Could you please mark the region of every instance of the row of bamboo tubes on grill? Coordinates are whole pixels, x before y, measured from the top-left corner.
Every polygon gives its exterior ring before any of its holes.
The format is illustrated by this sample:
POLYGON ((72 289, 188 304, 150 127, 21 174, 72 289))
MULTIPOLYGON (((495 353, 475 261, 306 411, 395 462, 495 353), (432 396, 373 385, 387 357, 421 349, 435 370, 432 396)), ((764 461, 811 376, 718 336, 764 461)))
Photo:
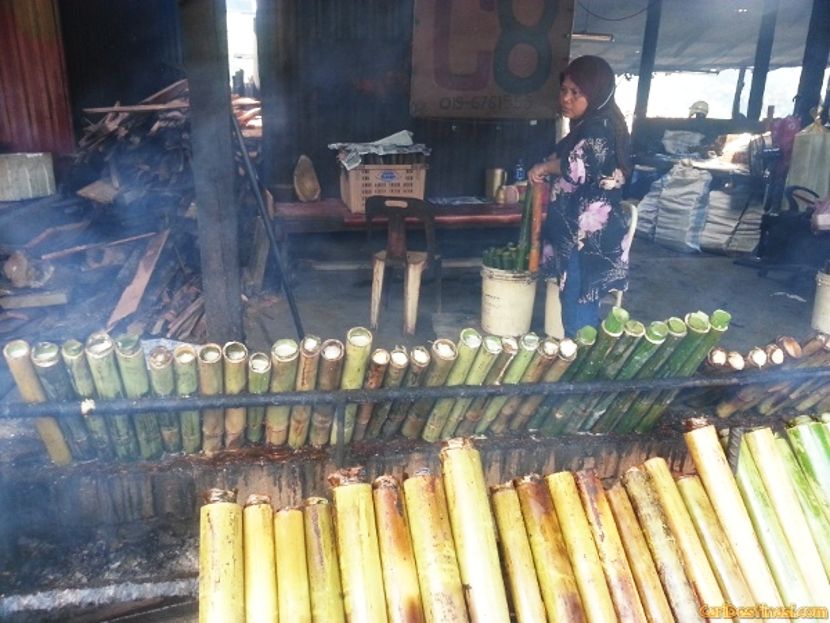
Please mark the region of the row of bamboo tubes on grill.
MULTIPOLYGON (((379 476, 372 485, 362 480, 360 469, 343 470, 330 478, 332 502, 314 496, 297 508, 272 509, 267 497, 251 495, 244 508, 234 501, 235 493, 213 489, 201 511, 199 603, 201 622, 406 622, 509 621, 512 614, 519 623, 551 621, 697 621, 723 619, 790 618, 792 606, 805 618, 825 618, 830 601, 830 484, 816 479, 812 460, 827 463, 830 459, 805 450, 802 437, 812 437, 814 431, 800 431, 792 446, 767 427, 743 433, 734 476, 714 426, 700 420, 692 422, 685 438, 698 474, 674 478, 665 459, 655 457, 629 469, 607 490, 592 471, 558 472, 547 476, 527 475, 487 490, 479 453, 468 439, 450 439, 441 451, 442 475, 420 470, 400 482, 390 475, 379 476)), ((827 424, 798 425, 826 429, 827 424)))

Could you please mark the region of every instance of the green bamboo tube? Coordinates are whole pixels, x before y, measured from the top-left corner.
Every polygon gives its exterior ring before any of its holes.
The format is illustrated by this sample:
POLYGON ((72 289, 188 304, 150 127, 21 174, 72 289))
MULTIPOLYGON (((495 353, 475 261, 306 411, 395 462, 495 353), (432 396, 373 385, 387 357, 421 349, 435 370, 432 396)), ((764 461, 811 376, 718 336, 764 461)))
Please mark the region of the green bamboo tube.
MULTIPOLYGON (((61 355, 70 377, 76 396, 83 400, 96 398, 96 392, 89 365, 85 356, 83 343, 75 339, 69 339, 61 345, 61 355)), ((108 431, 106 418, 102 415, 87 412, 83 417, 89 433, 94 455, 102 459, 111 459, 114 455, 108 431)))
POLYGON ((519 500, 525 527, 529 541, 542 597, 547 613, 548 621, 568 621, 583 622, 587 620, 561 528, 547 485, 539 475, 533 474, 517 479, 515 485, 519 500))
POLYGON ((817 494, 830 501, 830 445, 827 438, 826 429, 821 423, 815 422, 808 416, 800 416, 791 421, 786 431, 789 439, 799 463, 817 487, 817 494))
MULTIPOLYGON (((85 344, 85 353, 98 397, 105 400, 124 398, 124 392, 116 361, 115 348, 115 343, 107 333, 102 331, 91 334, 85 344)), ((121 460, 133 459, 139 457, 139 445, 131 418, 125 414, 112 414, 107 416, 110 438, 116 457, 121 460)))
MULTIPOLYGON (((319 337, 312 335, 306 335, 300 345, 299 358, 296 377, 295 391, 306 391, 315 389, 322 341, 319 337)), ((305 405, 296 405, 291 408, 288 444, 291 448, 296 449, 302 446, 306 443, 311 422, 312 406, 304 404, 305 405)))
POLYGON ((727 537, 756 603, 776 607, 782 605, 781 598, 760 545, 714 426, 708 424, 707 420, 692 418, 687 423, 689 429, 684 436, 689 453, 727 537))
MULTIPOLYGON (((409 352, 409 364, 401 384, 405 388, 414 388, 422 385, 429 369, 432 356, 425 347, 417 346, 409 352)), ((407 413, 414 401, 410 399, 398 399, 393 402, 382 428, 382 434, 383 438, 389 438, 397 434, 403 424, 407 413)))
MULTIPOLYGON (((464 384, 482 343, 483 338, 479 332, 472 328, 464 328, 461 332, 456 348, 458 355, 445 381, 445 386, 456 386, 464 384)), ((432 409, 423 430, 422 437, 425 441, 434 442, 441 438, 444 429, 456 402, 455 398, 439 398, 432 409)))
MULTIPOLYGON (((13 340, 5 345, 3 351, 4 357, 14 380, 22 401, 26 403, 38 403, 46 401, 46 397, 30 360, 30 345, 23 340, 13 340)), ((51 461, 57 465, 69 465, 72 461, 72 456, 69 447, 57 421, 54 417, 40 417, 35 419, 35 426, 43 442, 51 461)))
POLYGON ((471 619, 475 621, 509 621, 509 614, 497 547, 495 524, 489 502, 480 455, 469 439, 455 438, 447 441, 441 451, 440 456, 452 532, 471 619))
MULTIPOLYGON (((224 380, 222 347, 214 342, 200 346, 197 357, 197 362, 199 385, 199 393, 203 396, 211 396, 223 393, 223 384, 224 380)), ((202 410, 202 448, 205 453, 210 454, 221 450, 224 431, 224 410, 219 406, 218 408, 206 408, 202 410)))
MULTIPOLYGON (((344 362, 345 347, 342 341, 335 339, 328 339, 322 343, 321 348, 317 382, 317 390, 328 391, 336 390, 340 385, 344 362)), ((330 439, 330 434, 332 430, 335 412, 335 405, 319 403, 313 406, 311 418, 311 428, 309 436, 309 443, 316 447, 323 447, 330 439)))
POLYGON ((606 491, 607 500, 611 509, 620 537, 647 619, 650 623, 674 621, 673 615, 646 540, 625 489, 619 481, 606 491))
POLYGON ((269 496, 253 494, 249 496, 242 512, 245 604, 245 623, 278 623, 278 610, 273 512, 269 496))
POLYGON ((306 556, 311 607, 311 620, 338 623, 343 623, 345 619, 339 566, 338 562, 331 505, 327 499, 319 497, 310 497, 305 500, 302 511, 304 523, 306 556))
POLYGON ((418 623, 425 621, 418 581, 418 577, 413 549, 406 518, 405 501, 399 482, 393 476, 383 475, 373 481, 373 496, 380 551, 388 618, 391 623, 418 623))
MULTIPOLYGON (((519 341, 513 337, 501 337, 502 350, 496 357, 482 384, 486 386, 501 384, 502 380, 519 349, 519 341)), ((463 418, 454 431, 454 436, 467 436, 473 434, 477 425, 481 421, 490 397, 479 397, 472 400, 463 418)))
POLYGON ((580 471, 574 474, 578 491, 611 596, 617 620, 623 622, 641 622, 647 620, 645 611, 639 597, 636 583, 627 559, 620 535, 602 485, 594 472, 580 471))
MULTIPOLYGON (((347 333, 345 347, 345 360, 343 367, 340 389, 360 389, 363 385, 372 349, 373 334, 365 327, 353 327, 347 333)), ((344 443, 350 443, 353 437, 356 417, 358 407, 357 403, 350 403, 345 406, 344 427, 344 443)), ((331 428, 330 442, 333 446, 337 443, 338 423, 334 422, 331 428)))
MULTIPOLYGON (((402 346, 396 346, 390 353, 389 362, 381 388, 396 388, 400 386, 406 374, 409 363, 409 354, 406 348, 402 346)), ((365 434, 365 439, 375 439, 380 435, 392 407, 394 401, 387 400, 375 405, 372 411, 371 418, 365 434)))
MULTIPOLYGON (((60 347, 56 344, 49 342, 38 342, 31 350, 31 360, 47 400, 57 402, 72 401, 75 397, 75 392, 68 372, 61 358, 60 347)), ((74 458, 81 460, 91 459, 94 455, 94 449, 82 415, 72 414, 64 416, 58 420, 58 424, 62 431, 66 442, 74 458)))
MULTIPOLYGON (((227 397, 243 393, 246 389, 249 353, 247 348, 243 343, 236 341, 229 341, 222 347, 223 367, 223 378, 224 392, 227 397)), ((224 411, 224 445, 227 450, 238 450, 244 443, 247 420, 247 409, 243 407, 227 407, 224 411)))
MULTIPOLYGON (((374 350, 371 354, 364 384, 364 388, 369 390, 381 388, 390 362, 391 356, 389 351, 383 348, 379 348, 374 350)), ((352 439, 355 441, 360 441, 364 439, 371 419, 375 404, 371 402, 366 402, 359 405, 355 422, 354 433, 352 439)))
POLYGON ((622 478, 626 491, 635 511, 642 529, 676 621, 683 623, 690 621, 700 622, 704 621, 699 612, 699 607, 693 590, 686 577, 680 552, 668 524, 667 519, 645 472, 637 467, 633 467, 626 471, 622 478))
POLYGON ((426 623, 458 623, 469 621, 453 538, 443 485, 440 477, 434 475, 427 469, 420 469, 403 482, 405 506, 416 564, 418 580, 426 623))
MULTIPOLYGON (((431 358, 432 362, 424 378, 422 385, 426 387, 438 387, 444 385, 458 357, 458 350, 453 342, 444 338, 439 338, 433 344, 431 350, 431 358)), ((414 401, 408 411, 401 430, 401 434, 410 439, 415 439, 421 435, 429 413, 436 401, 432 398, 421 398, 414 401)))
POLYGON ((285 622, 312 623, 309 576, 307 564, 303 512, 295 508, 285 508, 274 512, 274 539, 279 620, 285 622))
MULTIPOLYGON (((150 392, 150 385, 144 351, 138 336, 127 334, 122 334, 115 339, 116 351, 116 358, 123 385, 125 396, 130 399, 139 400, 148 396, 150 392)), ((152 412, 136 413, 133 418, 141 457, 146 460, 159 458, 163 452, 163 444, 159 420, 156 413, 152 412)))
MULTIPOLYGON (((570 338, 564 338, 558 344, 558 352, 555 360, 542 376, 541 382, 546 383, 558 382, 576 359, 578 348, 577 343, 570 338)), ((510 423, 510 430, 517 431, 527 428, 528 424, 545 399, 543 393, 525 398, 514 417, 510 423)))
MULTIPOLYGON (((270 356, 263 352, 254 352, 248 357, 248 377, 247 388, 249 394, 262 394, 268 392, 272 370, 272 364, 270 356)), ((250 443, 260 443, 263 438, 263 426, 266 406, 248 408, 246 438, 250 443)))
MULTIPOLYGON (((149 368, 150 383, 153 394, 157 397, 171 397, 175 392, 175 382, 173 366, 173 353, 167 348, 160 345, 153 348, 147 358, 147 364, 149 368)), ((182 443, 179 418, 177 413, 168 410, 157 413, 163 445, 165 452, 173 453, 181 451, 182 443)))
MULTIPOLYGON (((181 397, 193 396, 199 394, 199 377, 197 367, 198 354, 194 346, 187 344, 176 346, 173 352, 173 362, 176 394, 181 397)), ((201 424, 199 411, 194 409, 185 409, 178 412, 182 439, 182 448, 185 453, 191 454, 199 452, 202 446, 201 431, 201 424)))
MULTIPOLYGON (((485 335, 464 382, 465 385, 474 386, 481 386, 485 381, 489 373, 497 361, 499 356, 503 351, 502 339, 492 335, 485 335)), ((472 398, 457 398, 441 434, 442 439, 452 438, 473 402, 472 398)))
MULTIPOLYGON (((295 390, 297 378, 298 361, 300 351, 299 344, 293 339, 288 338, 278 340, 273 344, 270 351, 272 370, 269 392, 274 393, 286 392, 295 390)), ((264 439, 265 443, 272 446, 279 446, 285 444, 288 439, 291 407, 286 405, 269 405, 266 409, 264 439)))
POLYGON ((245 623, 245 604, 242 506, 236 503, 236 492, 212 489, 207 494, 205 503, 200 510, 199 571, 199 623, 245 623))
POLYGON ((503 560, 513 608, 518 623, 530 623, 546 620, 545 612, 527 533, 525 529, 518 495, 512 483, 507 483, 493 488, 491 492, 491 499, 498 532, 501 554, 503 560))
POLYGON ((387 622, 386 606, 377 530, 375 519, 371 485, 360 481, 359 476, 344 470, 329 477, 334 501, 335 519, 335 531, 342 583, 344 607, 347 621, 387 622))

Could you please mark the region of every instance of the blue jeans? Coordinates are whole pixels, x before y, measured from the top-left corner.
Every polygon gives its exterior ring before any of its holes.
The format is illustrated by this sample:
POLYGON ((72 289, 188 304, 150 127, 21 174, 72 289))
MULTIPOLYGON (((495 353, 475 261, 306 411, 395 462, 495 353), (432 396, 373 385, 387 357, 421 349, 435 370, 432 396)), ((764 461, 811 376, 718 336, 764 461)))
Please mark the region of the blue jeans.
POLYGON ((599 301, 583 303, 578 301, 581 287, 580 265, 578 252, 574 250, 571 254, 567 267, 567 276, 564 288, 561 294, 562 318, 565 336, 573 338, 578 330, 587 325, 597 327, 599 323, 599 301))

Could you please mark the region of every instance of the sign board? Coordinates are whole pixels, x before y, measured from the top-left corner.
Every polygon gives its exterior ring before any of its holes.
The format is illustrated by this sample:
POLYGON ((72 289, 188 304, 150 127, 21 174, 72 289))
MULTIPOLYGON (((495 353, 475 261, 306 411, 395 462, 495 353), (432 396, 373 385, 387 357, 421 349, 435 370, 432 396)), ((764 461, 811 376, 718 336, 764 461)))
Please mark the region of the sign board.
POLYGON ((567 65, 573 14, 573 0, 415 0, 410 110, 413 117, 490 118, 516 118, 541 119, 554 117, 558 107, 559 72, 567 65))

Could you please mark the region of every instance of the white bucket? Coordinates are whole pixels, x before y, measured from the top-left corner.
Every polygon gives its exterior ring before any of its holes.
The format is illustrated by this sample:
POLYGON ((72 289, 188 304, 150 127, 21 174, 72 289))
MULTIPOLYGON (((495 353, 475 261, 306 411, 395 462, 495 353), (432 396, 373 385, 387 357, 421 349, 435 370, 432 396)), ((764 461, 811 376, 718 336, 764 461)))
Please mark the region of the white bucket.
POLYGON ((564 338, 564 328, 562 318, 562 313, 559 283, 557 279, 550 278, 546 280, 545 322, 545 334, 549 337, 560 339, 564 338))
POLYGON ((528 272, 517 272, 485 267, 481 268, 482 286, 481 324, 484 332, 499 336, 517 336, 529 332, 532 318, 536 288, 536 275, 528 272))
POLYGON ((830 274, 819 271, 816 276, 816 284, 817 284, 812 317, 812 328, 818 331, 826 334, 830 333, 830 274))

